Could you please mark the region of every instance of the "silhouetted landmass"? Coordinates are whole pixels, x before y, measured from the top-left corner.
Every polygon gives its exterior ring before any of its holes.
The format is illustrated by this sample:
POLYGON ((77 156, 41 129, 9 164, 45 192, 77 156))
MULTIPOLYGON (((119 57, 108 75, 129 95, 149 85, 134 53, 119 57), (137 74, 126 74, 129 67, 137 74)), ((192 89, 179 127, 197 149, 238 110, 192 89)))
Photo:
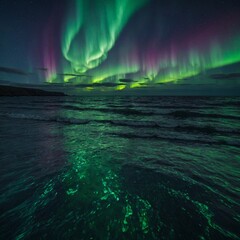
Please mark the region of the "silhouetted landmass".
POLYGON ((58 92, 44 91, 44 90, 29 88, 18 87, 8 86, 1 86, 0 84, 0 96, 66 96, 64 93, 58 92))

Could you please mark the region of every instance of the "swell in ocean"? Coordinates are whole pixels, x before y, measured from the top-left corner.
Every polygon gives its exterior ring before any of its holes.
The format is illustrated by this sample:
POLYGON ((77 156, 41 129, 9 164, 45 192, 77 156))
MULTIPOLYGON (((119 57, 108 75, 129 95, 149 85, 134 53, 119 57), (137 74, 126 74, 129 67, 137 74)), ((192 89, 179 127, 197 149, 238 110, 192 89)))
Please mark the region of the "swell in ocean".
POLYGON ((240 209, 239 198, 240 150, 239 98, 137 97, 83 97, 23 98, 1 98, 0 113, 1 164, 0 175, 0 206, 1 238, 20 239, 53 238, 72 239, 113 239, 239 239, 240 209))

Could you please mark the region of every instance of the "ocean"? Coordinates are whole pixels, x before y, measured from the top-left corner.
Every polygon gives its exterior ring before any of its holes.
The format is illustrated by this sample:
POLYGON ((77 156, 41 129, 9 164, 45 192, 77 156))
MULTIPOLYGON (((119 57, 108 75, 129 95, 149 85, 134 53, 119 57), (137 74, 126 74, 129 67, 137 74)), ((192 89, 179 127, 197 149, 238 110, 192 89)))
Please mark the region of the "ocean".
POLYGON ((0 239, 112 239, 185 239, 240 239, 240 97, 139 97, 117 96, 113 97, 93 96, 91 97, 0 97, 0 235, 0 239))

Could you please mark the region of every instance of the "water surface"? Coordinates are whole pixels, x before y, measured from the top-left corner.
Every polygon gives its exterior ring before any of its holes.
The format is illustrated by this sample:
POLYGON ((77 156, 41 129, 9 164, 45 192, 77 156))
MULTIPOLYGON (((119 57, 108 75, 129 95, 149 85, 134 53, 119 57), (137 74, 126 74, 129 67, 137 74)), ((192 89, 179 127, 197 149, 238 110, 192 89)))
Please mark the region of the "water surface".
POLYGON ((213 239, 240 239, 240 98, 146 97, 21 97, 17 98, 0 98, 0 159, 1 163, 0 174, 0 239, 213 239))

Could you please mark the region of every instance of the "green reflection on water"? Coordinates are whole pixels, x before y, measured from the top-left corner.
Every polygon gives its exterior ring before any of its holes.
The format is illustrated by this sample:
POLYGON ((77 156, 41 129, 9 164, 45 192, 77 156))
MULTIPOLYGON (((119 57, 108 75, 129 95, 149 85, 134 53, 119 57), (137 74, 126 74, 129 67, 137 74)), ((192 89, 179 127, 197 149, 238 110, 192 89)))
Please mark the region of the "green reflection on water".
MULTIPOLYGON (((221 157, 222 150, 200 146, 184 147, 162 142, 143 140, 132 140, 107 137, 106 132, 111 132, 110 126, 93 123, 88 125, 66 125, 59 129, 55 133, 61 132, 63 148, 66 155, 66 166, 57 176, 51 177, 39 191, 39 196, 32 207, 28 209, 29 218, 26 220, 27 224, 18 235, 18 239, 22 239, 30 234, 39 223, 34 221, 32 216, 39 212, 48 212, 54 201, 58 207, 50 212, 47 220, 37 219, 47 226, 57 225, 56 230, 64 229, 65 233, 59 233, 63 239, 76 238, 80 236, 84 239, 110 239, 114 236, 118 239, 132 239, 137 238, 146 239, 173 239, 177 237, 179 232, 185 234, 191 231, 182 229, 178 226, 185 227, 185 221, 195 228, 196 232, 193 236, 203 239, 209 239, 213 231, 221 234, 221 236, 239 240, 238 236, 222 227, 216 219, 212 210, 212 205, 203 198, 195 196, 196 192, 190 193, 191 188, 198 187, 198 182, 189 177, 180 170, 176 170, 171 164, 167 167, 163 165, 157 168, 161 172, 157 175, 154 173, 156 169, 154 163, 143 161, 145 157, 152 155, 153 160, 159 156, 168 156, 169 163, 175 161, 175 167, 178 163, 187 165, 182 166, 184 171, 189 168, 197 176, 198 166, 205 170, 216 170, 210 164, 217 166, 218 173, 223 173, 227 170, 233 174, 239 174, 238 169, 233 170, 231 165, 226 166, 221 157), (140 171, 131 177, 129 181, 124 181, 123 164, 130 163, 144 166, 143 169, 150 169, 154 171, 148 172, 140 171), (146 182, 137 181, 130 186, 132 181, 141 174, 145 174, 141 180, 146 182), (202 158, 204 148, 205 159, 209 164, 204 166, 202 158), (149 175, 155 175, 156 179, 148 179, 149 175), (153 205, 155 196, 157 199, 157 207, 153 205), (169 154, 175 152, 178 147, 177 156, 169 154), (140 151, 145 152, 142 157, 140 151), (179 158, 186 160, 179 162, 179 158), (153 194, 149 189, 155 190, 153 194), (62 222, 59 225, 60 218, 62 222)), ((209 194, 216 196, 223 201, 223 205, 231 207, 236 202, 221 192, 206 185, 202 188, 209 194)), ((208 175, 212 182, 219 182, 221 180, 212 173, 208 175)), ((227 187, 227 182, 222 178, 223 185, 227 187)), ((239 216, 236 216, 236 221, 239 222, 239 216)), ((135 171, 134 167, 130 170, 135 171)))
MULTIPOLYGON (((123 162, 118 163, 118 151, 122 151, 120 139, 113 139, 109 140, 104 134, 109 131, 108 126, 94 125, 86 126, 70 126, 64 127, 63 133, 64 137, 64 146, 65 150, 68 154, 67 165, 67 169, 61 177, 62 184, 65 192, 65 197, 73 209, 78 209, 78 217, 84 219, 84 231, 87 237, 88 232, 95 232, 100 239, 109 239, 112 235, 114 231, 117 237, 129 236, 128 237, 144 236, 148 239, 157 239, 163 231, 168 238, 173 240, 176 236, 174 227, 177 223, 169 223, 166 227, 166 219, 160 219, 167 217, 161 214, 161 204, 166 207, 168 199, 175 199, 176 203, 182 203, 185 205, 179 213, 184 214, 188 219, 199 217, 202 226, 203 232, 196 233, 200 239, 210 238, 213 230, 221 233, 222 236, 229 237, 233 239, 239 239, 238 236, 223 228, 215 222, 214 215, 207 203, 197 199, 184 191, 177 190, 179 187, 163 184, 156 184, 156 189, 158 189, 158 197, 161 197, 161 191, 164 198, 159 200, 159 208, 155 214, 153 207, 149 201, 152 197, 143 198, 144 194, 139 195, 128 190, 128 186, 124 186, 122 177, 120 172, 122 167, 123 162), (167 235, 165 229, 169 229, 167 235), (193 212, 189 211, 192 207, 193 212)), ((181 180, 181 184, 197 185, 198 183, 174 171, 177 178, 181 180)), ((234 202, 217 191, 205 185, 205 190, 213 193, 224 199, 224 204, 234 202)), ((214 159, 219 155, 217 150, 211 149, 207 154, 209 158, 214 159)), ((202 155, 198 148, 193 148, 197 159, 197 154, 202 155)), ((137 153, 138 148, 132 150, 133 155, 137 153)), ((45 192, 48 192, 49 188, 47 186, 45 192)), ((148 190, 143 188, 142 191, 148 190)))
POLYGON ((96 137, 89 135, 86 141, 79 142, 79 134, 85 135, 84 133, 72 130, 70 131, 64 131, 65 137, 65 146, 66 150, 69 154, 68 163, 70 166, 68 170, 63 176, 62 181, 66 189, 66 195, 70 198, 70 201, 80 205, 84 208, 89 205, 90 207, 89 211, 96 215, 89 223, 89 229, 99 224, 99 221, 103 226, 107 224, 105 231, 115 228, 120 232, 124 233, 128 232, 133 233, 137 230, 146 235, 149 231, 149 219, 151 210, 151 206, 149 202, 137 196, 133 196, 123 190, 122 182, 119 176, 120 167, 111 161, 113 161, 111 154, 104 154, 104 149, 107 153, 111 147, 112 143, 108 145, 105 138, 100 135, 96 137), (106 221, 106 215, 108 220, 105 223, 101 221, 106 221))

